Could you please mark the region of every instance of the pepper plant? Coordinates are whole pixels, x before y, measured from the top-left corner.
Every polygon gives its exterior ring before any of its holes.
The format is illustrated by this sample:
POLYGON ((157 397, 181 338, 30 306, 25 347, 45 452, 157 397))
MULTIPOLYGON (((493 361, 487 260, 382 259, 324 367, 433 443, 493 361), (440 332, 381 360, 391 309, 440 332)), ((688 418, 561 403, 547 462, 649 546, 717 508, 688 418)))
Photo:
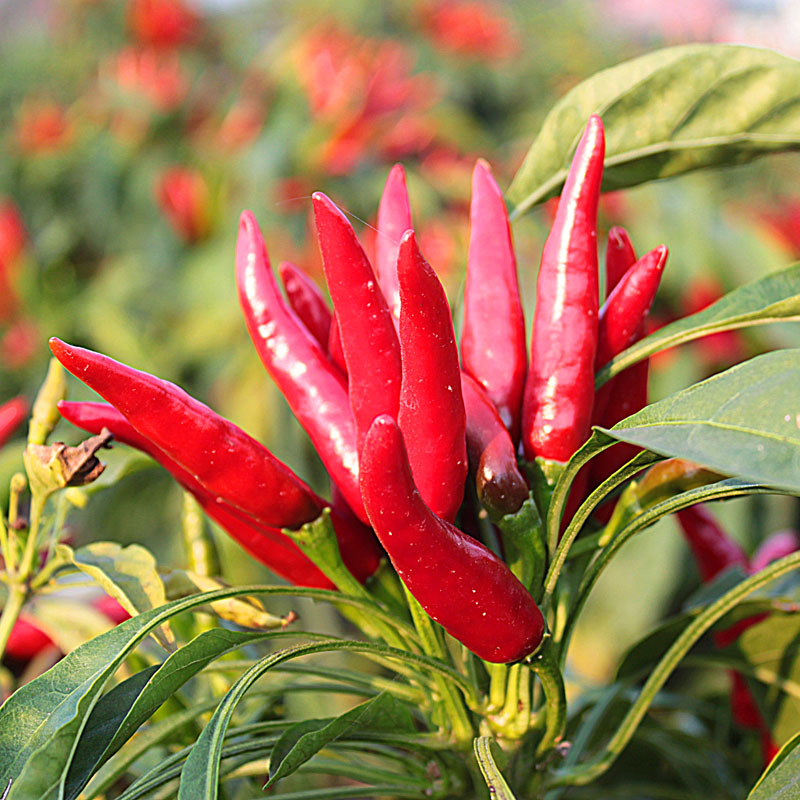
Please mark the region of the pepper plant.
POLYGON ((661 51, 601 73, 572 90, 548 115, 509 193, 513 218, 560 191, 558 208, 542 253, 529 349, 506 203, 484 160, 474 168, 467 274, 458 336, 445 292, 417 244, 402 166, 391 170, 378 212, 378 253, 371 264, 345 214, 321 192, 311 198, 332 311, 311 278, 295 265, 281 264, 282 294, 254 215, 242 214, 235 258, 240 302, 255 349, 307 433, 331 480, 325 498, 253 438, 172 383, 59 339, 50 340, 57 361, 102 397, 101 402, 67 402, 44 390, 35 413, 50 420, 25 450, 32 514, 23 534, 26 572, 10 572, 0 630, 7 635, 37 588, 53 588, 77 571, 95 578, 135 616, 69 653, 55 667, 17 689, 0 710, 0 775, 7 799, 176 797, 180 799, 258 797, 260 785, 285 798, 422 797, 665 797, 764 798, 797 790, 797 713, 785 699, 797 696, 797 541, 791 534, 769 539, 752 558, 733 543, 704 504, 747 495, 800 493, 800 349, 766 353, 647 406, 647 359, 660 350, 724 330, 800 317, 800 266, 790 266, 731 292, 711 306, 646 336, 647 316, 667 261, 665 245, 637 258, 630 236, 616 228, 609 237, 603 274, 598 270, 597 209, 600 192, 800 145, 799 63, 773 53, 737 47, 690 46, 661 51), (199 514, 186 514, 188 570, 136 569, 114 544, 51 548, 36 575, 48 501, 73 482, 90 483, 100 473, 95 451, 112 440, 141 450, 170 472, 198 508, 286 582, 268 586, 223 586, 199 514), (625 656, 610 686, 568 689, 572 634, 598 580, 622 546, 662 517, 676 512, 706 585, 625 656), (361 634, 353 639, 309 629, 295 615, 271 616, 262 606, 286 597, 332 604, 361 634), (323 718, 293 717, 292 693, 311 691, 349 698, 341 714, 323 718), (69 462, 63 445, 45 443, 55 410, 94 436, 69 462), (731 705, 675 675, 680 665, 731 673, 731 705))

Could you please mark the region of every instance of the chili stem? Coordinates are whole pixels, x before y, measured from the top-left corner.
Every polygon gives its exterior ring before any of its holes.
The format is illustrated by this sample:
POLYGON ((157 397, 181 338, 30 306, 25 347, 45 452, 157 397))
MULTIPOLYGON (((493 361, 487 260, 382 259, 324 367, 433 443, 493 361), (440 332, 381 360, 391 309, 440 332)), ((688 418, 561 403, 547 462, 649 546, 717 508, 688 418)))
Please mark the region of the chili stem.
POLYGON ((545 732, 537 748, 537 755, 541 756, 549 750, 560 741, 564 734, 567 720, 567 705, 563 677, 558 665, 558 660, 553 651, 552 639, 550 639, 528 663, 530 667, 540 680, 544 692, 545 706, 545 732))
MULTIPOLYGON (((464 703, 457 691, 444 676, 436 675, 434 680, 443 703, 445 713, 450 721, 455 742, 461 745, 471 745, 474 735, 474 730, 464 703)), ((408 589, 404 586, 413 622, 419 634, 422 644, 423 652, 427 655, 446 660, 446 652, 435 632, 431 619, 408 589)))

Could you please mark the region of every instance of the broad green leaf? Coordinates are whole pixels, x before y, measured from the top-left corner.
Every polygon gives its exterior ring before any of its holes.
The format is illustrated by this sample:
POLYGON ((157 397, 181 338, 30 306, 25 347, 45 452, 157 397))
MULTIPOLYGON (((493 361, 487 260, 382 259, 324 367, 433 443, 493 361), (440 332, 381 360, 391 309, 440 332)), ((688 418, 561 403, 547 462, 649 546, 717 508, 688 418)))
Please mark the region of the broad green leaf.
POLYGON ((786 743, 769 765, 745 800, 800 800, 800 732, 786 743))
POLYGON ((649 336, 639 341, 615 357, 598 372, 595 383, 599 386, 631 365, 665 349, 691 341, 712 333, 766 323, 800 319, 800 264, 794 264, 735 289, 701 311, 668 324, 649 336))
MULTIPOLYGON (((165 605, 167 600, 164 584, 158 573, 155 559, 149 551, 140 545, 133 544, 126 547, 114 542, 96 542, 75 550, 65 545, 58 545, 57 555, 72 563, 82 572, 98 582, 107 593, 113 597, 132 615, 165 605)), ((169 650, 174 648, 175 636, 166 622, 158 632, 159 641, 169 650)))
POLYGON ((515 796, 511 790, 497 766, 492 750, 493 738, 482 736, 474 739, 473 747, 475 756, 482 775, 489 789, 490 796, 496 800, 516 800, 515 796))
POLYGON ((793 494, 800 494, 800 350, 782 350, 758 356, 650 406, 622 421, 609 430, 599 428, 604 434, 666 456, 685 458, 718 472, 780 489, 793 494))
POLYGON ((286 731, 274 747, 270 758, 269 779, 264 788, 291 774, 329 743, 346 736, 352 731, 374 730, 391 732, 398 731, 414 732, 415 727, 408 708, 386 693, 382 693, 336 718, 305 720, 286 731))
POLYGON ((566 176, 570 161, 590 114, 601 115, 606 129, 606 163, 603 186, 605 190, 619 189, 705 167, 747 162, 762 154, 800 148, 800 62, 772 51, 742 46, 693 44, 656 51, 600 72, 579 84, 560 100, 548 114, 508 192, 516 216, 558 192, 566 176))

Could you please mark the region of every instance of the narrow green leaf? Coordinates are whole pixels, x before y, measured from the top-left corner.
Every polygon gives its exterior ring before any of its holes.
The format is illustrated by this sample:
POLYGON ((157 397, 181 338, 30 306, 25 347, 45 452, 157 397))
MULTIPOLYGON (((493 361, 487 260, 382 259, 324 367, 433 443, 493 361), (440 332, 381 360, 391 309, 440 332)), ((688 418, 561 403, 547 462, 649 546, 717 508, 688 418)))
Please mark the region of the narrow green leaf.
POLYGON ((634 444, 665 456, 685 458, 723 474, 778 488, 793 494, 800 494, 800 350, 788 349, 761 355, 649 406, 602 433, 616 439, 634 444))
POLYGON ((407 708, 385 692, 363 703, 334 719, 323 719, 305 720, 286 731, 274 747, 270 758, 269 779, 264 788, 291 774, 329 743, 345 736, 353 730, 401 731, 414 732, 414 722, 407 708))
POLYGON ((497 766, 491 748, 494 740, 490 737, 482 736, 474 739, 474 753, 481 772, 488 787, 491 797, 497 800, 517 800, 497 766))
POLYGON ((800 732, 784 745, 772 761, 748 795, 746 800, 800 800, 800 732))
POLYGON ((640 340, 614 358, 598 372, 595 383, 599 386, 632 365, 662 350, 694 340, 712 333, 760 324, 800 319, 800 264, 794 264, 735 289, 701 311, 668 324, 644 339, 640 340))
POLYGON ((548 114, 508 192, 516 216, 560 191, 574 150, 590 114, 602 116, 606 131, 605 190, 619 189, 709 166, 743 163, 765 153, 800 148, 800 63, 770 50, 728 45, 692 44, 656 51, 595 74, 565 95, 548 114))

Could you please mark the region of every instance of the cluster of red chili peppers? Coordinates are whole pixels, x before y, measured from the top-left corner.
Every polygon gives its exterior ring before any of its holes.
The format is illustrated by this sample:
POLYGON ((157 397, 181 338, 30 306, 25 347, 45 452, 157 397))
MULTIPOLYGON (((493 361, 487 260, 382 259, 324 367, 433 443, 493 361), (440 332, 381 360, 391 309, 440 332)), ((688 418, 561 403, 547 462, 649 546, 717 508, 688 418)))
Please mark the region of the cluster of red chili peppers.
MULTIPOLYGON (((62 416, 92 433, 107 427, 117 439, 149 453, 198 499, 205 511, 256 557, 294 584, 331 588, 331 582, 281 529, 297 529, 329 507, 343 560, 355 577, 365 582, 386 553, 401 579, 430 616, 483 660, 510 663, 531 654, 540 644, 546 625, 532 595, 497 554, 454 525, 465 502, 467 475, 475 476, 475 495, 493 519, 517 512, 530 494, 517 460, 520 452, 551 478, 589 436, 591 424, 611 425, 646 404, 647 365, 633 367, 594 393, 594 371, 641 336, 666 257, 666 248, 658 248, 637 261, 625 232, 612 229, 606 266, 608 298, 599 308, 596 222, 604 155, 604 133, 600 117, 592 116, 578 146, 542 256, 529 362, 512 240, 504 200, 486 162, 474 167, 470 238, 459 355, 449 304, 438 278, 417 247, 402 167, 391 170, 378 212, 378 243, 375 264, 370 263, 345 215, 321 192, 312 196, 317 230, 333 313, 312 280, 298 266, 280 265, 285 298, 273 273, 257 223, 249 211, 242 215, 236 252, 236 279, 249 332, 261 359, 311 439, 331 478, 331 501, 323 499, 257 441, 176 386, 93 352, 52 339, 51 350, 66 368, 100 394, 108 403, 61 403, 62 416)), ((597 481, 614 469, 607 459, 588 478, 597 481)), ((611 451, 613 460, 627 460, 628 454, 611 451)))

